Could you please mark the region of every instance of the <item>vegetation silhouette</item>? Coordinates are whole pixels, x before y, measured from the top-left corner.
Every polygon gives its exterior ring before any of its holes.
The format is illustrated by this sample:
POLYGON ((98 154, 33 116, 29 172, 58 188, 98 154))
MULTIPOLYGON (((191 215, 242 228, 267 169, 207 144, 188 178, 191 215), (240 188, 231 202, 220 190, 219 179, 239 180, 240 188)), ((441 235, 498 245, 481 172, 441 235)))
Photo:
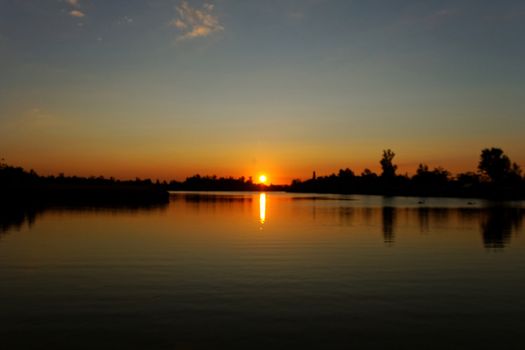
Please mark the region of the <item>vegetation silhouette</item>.
POLYGON ((138 179, 127 181, 117 180, 113 178, 95 177, 64 176, 62 173, 58 176, 40 176, 32 170, 26 171, 20 167, 10 166, 4 163, 0 163, 0 207, 23 205, 27 206, 54 205, 91 205, 102 206, 107 205, 130 206, 142 206, 169 202, 169 194, 161 183, 153 183, 150 179, 144 180, 138 179))
POLYGON ((393 158, 395 157, 395 153, 392 150, 388 149, 383 151, 383 156, 380 162, 382 168, 382 172, 381 177, 385 178, 386 179, 391 179, 395 178, 396 174, 397 167, 398 166, 393 164, 393 158))
POLYGON ((286 191, 289 187, 285 185, 273 185, 257 184, 253 182, 252 177, 247 178, 243 176, 238 178, 230 177, 218 177, 215 175, 206 175, 202 176, 197 174, 187 178, 183 182, 173 180, 168 183, 166 187, 170 191, 286 191))
POLYGON ((519 165, 511 162, 500 148, 491 148, 482 150, 477 172, 471 172, 461 173, 454 176, 444 168, 438 167, 430 170, 427 164, 420 163, 414 176, 396 174, 397 167, 393 162, 395 154, 391 149, 384 150, 380 163, 383 172, 379 176, 366 168, 360 176, 356 176, 353 171, 348 168, 327 176, 319 176, 303 181, 297 179, 293 181, 287 190, 293 192, 359 194, 367 194, 391 196, 444 197, 480 198, 497 199, 525 199, 525 182, 519 165))
POLYGON ((489 149, 484 149, 481 154, 481 158, 478 167, 481 174, 486 176, 494 183, 500 184, 505 182, 511 184, 519 182, 521 180, 521 168, 515 163, 511 163, 510 159, 505 155, 501 149, 497 148, 493 148, 489 149))
POLYGON ((170 200, 168 191, 281 191, 313 193, 363 194, 390 196, 445 197, 460 197, 502 199, 525 199, 525 182, 520 167, 509 159, 500 148, 492 148, 482 149, 477 171, 458 174, 454 176, 444 168, 438 167, 431 170, 425 163, 420 163, 413 176, 396 174, 397 166, 394 162, 395 153, 389 149, 383 151, 380 161, 382 172, 379 176, 367 168, 358 176, 349 168, 340 169, 337 173, 325 176, 317 176, 314 171, 312 178, 304 181, 297 179, 293 180, 290 185, 267 185, 254 183, 252 178, 238 177, 240 178, 195 175, 187 178, 183 181, 154 182, 150 179, 120 180, 114 178, 66 176, 40 176, 32 170, 26 171, 22 168, 0 163, 0 205, 15 203, 88 204, 100 205, 110 203, 126 205, 133 204, 164 203, 170 200))

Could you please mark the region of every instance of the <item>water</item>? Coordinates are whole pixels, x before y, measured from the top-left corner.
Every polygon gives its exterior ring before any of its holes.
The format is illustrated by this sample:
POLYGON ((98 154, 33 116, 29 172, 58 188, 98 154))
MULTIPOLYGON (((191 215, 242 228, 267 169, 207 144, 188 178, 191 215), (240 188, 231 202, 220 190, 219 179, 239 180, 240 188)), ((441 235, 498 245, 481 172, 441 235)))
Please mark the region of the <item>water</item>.
POLYGON ((266 349, 315 348, 463 349, 524 348, 525 320, 525 263, 524 204, 519 202, 500 206, 478 200, 448 199, 388 198, 368 196, 307 195, 274 193, 173 193, 170 205, 150 208, 53 208, 3 213, 0 225, 0 339, 7 348, 61 348, 66 349, 137 348, 196 349, 221 348, 266 349))

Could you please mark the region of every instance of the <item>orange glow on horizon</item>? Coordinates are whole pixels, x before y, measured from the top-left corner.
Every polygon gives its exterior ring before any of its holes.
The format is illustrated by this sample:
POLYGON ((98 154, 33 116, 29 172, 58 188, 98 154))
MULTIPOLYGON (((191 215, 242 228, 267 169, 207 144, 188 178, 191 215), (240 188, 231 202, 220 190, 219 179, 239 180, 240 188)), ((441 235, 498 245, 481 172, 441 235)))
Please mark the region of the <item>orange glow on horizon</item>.
MULTIPOLYGON (((166 155, 138 155, 109 152, 105 154, 98 153, 80 156, 73 152, 64 154, 50 152, 48 156, 45 149, 33 151, 29 148, 20 153, 10 152, 2 156, 8 164, 22 167, 27 170, 33 169, 40 175, 45 176, 63 173, 67 176, 103 176, 107 178, 113 177, 122 180, 132 180, 136 178, 166 181, 183 181, 188 177, 198 174, 202 176, 233 177, 238 178, 242 176, 253 179, 255 184, 290 184, 293 179, 309 180, 315 170, 317 177, 326 176, 348 167, 357 175, 361 174, 365 167, 380 175, 381 170, 377 155, 352 155, 351 160, 341 156, 325 159, 319 159, 315 157, 293 160, 271 152, 265 153, 265 158, 254 164, 240 161, 236 162, 232 160, 225 163, 218 163, 209 159, 187 160, 183 157, 175 157, 168 159, 166 155), (263 183, 261 176, 267 177, 263 183)), ((458 155, 453 157, 445 157, 449 152, 444 151, 443 156, 429 153, 414 155, 402 149, 393 148, 396 153, 394 163, 398 166, 397 174, 415 175, 419 163, 425 163, 431 168, 442 166, 454 175, 468 171, 476 171, 479 158, 479 150, 483 147, 476 145, 467 156, 458 155)), ((524 166, 525 158, 520 158, 520 153, 508 147, 502 147, 512 161, 524 166)))

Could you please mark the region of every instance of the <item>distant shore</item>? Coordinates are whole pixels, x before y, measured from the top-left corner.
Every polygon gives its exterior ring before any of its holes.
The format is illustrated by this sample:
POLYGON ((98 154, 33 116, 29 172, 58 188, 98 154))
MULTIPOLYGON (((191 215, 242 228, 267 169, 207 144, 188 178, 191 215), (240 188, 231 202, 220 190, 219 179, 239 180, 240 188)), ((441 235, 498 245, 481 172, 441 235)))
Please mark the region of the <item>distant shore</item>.
POLYGON ((27 171, 22 168, 0 163, 0 206, 18 205, 22 204, 45 205, 53 204, 64 205, 68 204, 75 205, 145 205, 169 202, 169 195, 165 187, 148 180, 139 179, 123 181, 112 178, 96 177, 89 177, 65 176, 61 174, 57 176, 41 176, 32 170, 27 171))
POLYGON ((254 182, 251 177, 224 177, 195 175, 187 178, 183 181, 153 181, 149 179, 121 180, 103 177, 53 176, 40 176, 32 170, 27 171, 22 168, 0 163, 0 205, 8 205, 12 203, 33 201, 41 203, 102 204, 106 203, 129 204, 165 203, 169 201, 168 191, 280 191, 296 193, 319 193, 427 197, 476 198, 498 200, 525 200, 525 181, 520 166, 512 162, 500 148, 482 149, 477 171, 453 175, 441 166, 431 170, 426 164, 420 163, 414 176, 396 174, 397 166, 393 161, 395 154, 391 149, 384 150, 380 163, 382 172, 377 174, 367 169, 357 176, 349 167, 329 175, 317 176, 315 170, 310 178, 306 180, 295 179, 288 185, 277 185, 254 182))

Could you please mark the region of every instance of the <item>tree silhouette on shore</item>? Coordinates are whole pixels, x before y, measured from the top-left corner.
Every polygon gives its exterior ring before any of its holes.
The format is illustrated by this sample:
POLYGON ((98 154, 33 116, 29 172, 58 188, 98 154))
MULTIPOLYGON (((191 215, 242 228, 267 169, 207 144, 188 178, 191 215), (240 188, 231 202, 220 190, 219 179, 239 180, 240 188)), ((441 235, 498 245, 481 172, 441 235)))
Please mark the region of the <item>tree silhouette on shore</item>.
POLYGON ((515 181, 521 178, 521 170, 518 164, 511 162, 508 156, 505 155, 502 149, 498 148, 482 149, 478 168, 481 174, 486 176, 494 183, 498 184, 507 181, 515 181))
POLYGON ((393 161, 396 154, 390 149, 384 150, 380 161, 382 172, 379 176, 367 168, 359 176, 348 176, 353 173, 350 169, 340 170, 338 175, 320 176, 305 181, 294 180, 289 188, 290 191, 299 192, 337 193, 416 196, 435 196, 468 197, 503 199, 525 199, 525 181, 522 176, 520 167, 516 163, 512 163, 500 148, 491 148, 482 150, 477 172, 471 172, 461 173, 454 176, 447 170, 441 167, 437 167, 432 170, 424 163, 420 163, 415 173, 412 177, 396 174, 397 168, 393 161))
POLYGON ((0 162, 0 188, 4 199, 31 198, 37 196, 44 198, 65 198, 74 199, 84 197, 88 198, 119 199, 123 201, 134 198, 166 198, 167 191, 280 191, 322 193, 363 194, 381 195, 470 197, 502 199, 525 199, 525 183, 519 165, 513 162, 500 148, 492 148, 482 149, 477 172, 468 172, 454 175, 440 166, 430 171, 428 165, 421 163, 412 177, 396 174, 397 168, 393 161, 396 154, 390 149, 384 150, 380 161, 382 172, 380 176, 366 168, 359 176, 348 167, 326 176, 316 176, 304 181, 295 178, 290 185, 265 185, 253 183, 252 178, 238 177, 240 178, 195 175, 187 178, 183 181, 155 182, 149 179, 139 179, 123 181, 112 178, 97 177, 57 176, 39 176, 34 170, 29 171, 0 162))
POLYGON ((397 167, 398 166, 393 164, 393 158, 395 157, 395 153, 392 150, 388 149, 387 150, 383 150, 383 155, 381 161, 380 159, 380 164, 382 168, 382 172, 381 176, 384 178, 389 179, 395 178, 396 174, 397 167))

